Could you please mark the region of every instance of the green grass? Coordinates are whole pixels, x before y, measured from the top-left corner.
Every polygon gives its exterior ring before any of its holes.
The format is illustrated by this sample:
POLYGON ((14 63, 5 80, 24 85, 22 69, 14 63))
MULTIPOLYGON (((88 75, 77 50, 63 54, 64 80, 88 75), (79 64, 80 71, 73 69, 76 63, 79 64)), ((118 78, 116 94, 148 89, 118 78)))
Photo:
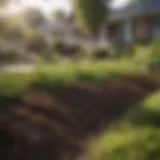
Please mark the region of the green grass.
POLYGON ((133 64, 125 61, 103 61, 99 62, 78 63, 66 64, 55 64, 49 65, 49 64, 38 66, 38 69, 30 73, 5 73, 1 72, 0 75, 0 111, 5 111, 7 110, 9 105, 13 104, 10 102, 14 102, 17 97, 19 97, 25 93, 26 89, 33 85, 49 90, 52 89, 56 89, 64 86, 65 85, 81 82, 100 83, 109 78, 122 76, 128 73, 136 72, 140 71, 138 70, 140 69, 133 64))
POLYGON ((120 62, 118 61, 100 61, 102 62, 76 63, 69 64, 43 65, 39 66, 36 70, 30 73, 0 73, 0 96, 11 96, 16 94, 21 93, 32 83, 33 83, 45 88, 53 88, 58 87, 69 84, 76 83, 80 81, 91 82, 96 83, 100 83, 106 79, 113 77, 118 77, 128 73, 137 72, 139 71, 139 68, 132 64, 125 61, 120 62))
POLYGON ((33 73, 1 73, 0 76, 0 96, 6 96, 11 97, 9 96, 14 96, 21 93, 22 92, 27 88, 34 78, 33 79, 34 75, 33 73))
POLYGON ((89 160, 160 160, 160 151, 159 153, 160 147, 160 92, 155 94, 149 98, 142 104, 136 108, 125 118, 118 124, 114 125, 110 130, 109 132, 105 133, 104 134, 97 142, 93 143, 93 145, 91 148, 89 156, 89 160))

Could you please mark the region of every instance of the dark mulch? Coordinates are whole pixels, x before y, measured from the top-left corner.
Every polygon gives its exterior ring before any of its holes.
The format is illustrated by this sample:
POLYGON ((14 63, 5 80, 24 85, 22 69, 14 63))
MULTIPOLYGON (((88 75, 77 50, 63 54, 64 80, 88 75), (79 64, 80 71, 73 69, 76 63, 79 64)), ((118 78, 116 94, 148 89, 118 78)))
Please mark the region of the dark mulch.
POLYGON ((75 160, 82 152, 85 148, 85 146, 89 140, 93 138, 97 134, 107 128, 108 125, 114 120, 118 119, 122 116, 134 105, 145 98, 150 93, 154 92, 157 88, 157 83, 149 77, 143 77, 143 75, 132 75, 123 79, 116 79, 108 81, 100 86, 95 86, 88 84, 82 84, 67 86, 58 90, 46 91, 40 88, 33 88, 20 100, 21 102, 15 107, 10 109, 6 115, 1 116, 0 121, 0 159, 7 160, 27 160, 25 159, 34 160, 75 160))

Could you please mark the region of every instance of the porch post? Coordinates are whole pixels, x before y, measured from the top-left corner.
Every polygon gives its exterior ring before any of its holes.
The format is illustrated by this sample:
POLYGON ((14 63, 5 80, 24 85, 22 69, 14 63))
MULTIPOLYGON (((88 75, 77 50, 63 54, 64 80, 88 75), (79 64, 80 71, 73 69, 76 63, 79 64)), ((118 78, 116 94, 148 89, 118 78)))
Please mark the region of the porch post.
POLYGON ((131 43, 133 41, 132 28, 132 20, 131 19, 127 19, 125 23, 125 39, 127 43, 131 43))
POLYGON ((98 40, 100 48, 101 47, 106 47, 108 44, 108 36, 107 38, 108 34, 108 29, 107 31, 105 22, 103 22, 100 28, 99 35, 99 40, 98 40))

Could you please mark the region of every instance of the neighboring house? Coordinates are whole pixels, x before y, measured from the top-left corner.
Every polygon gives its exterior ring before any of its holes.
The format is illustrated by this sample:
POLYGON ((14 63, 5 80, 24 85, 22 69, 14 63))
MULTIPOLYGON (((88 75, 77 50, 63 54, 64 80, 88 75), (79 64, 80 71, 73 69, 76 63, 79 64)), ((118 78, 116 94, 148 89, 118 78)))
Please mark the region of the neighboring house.
POLYGON ((111 41, 113 43, 129 43, 149 41, 155 38, 160 38, 160 0, 143 0, 145 1, 140 1, 136 3, 130 4, 122 8, 117 9, 112 11, 110 15, 106 25, 107 31, 107 39, 111 41))
POLYGON ((68 18, 63 18, 65 19, 53 20, 53 19, 46 21, 46 22, 39 26, 38 30, 44 33, 45 36, 46 34, 46 38, 52 41, 55 39, 60 38, 67 39, 65 38, 73 37, 76 31, 76 27, 75 24, 71 23, 70 22, 68 18))
POLYGON ((97 41, 91 37, 82 33, 74 21, 71 17, 66 17, 66 18, 58 20, 49 20, 42 25, 39 26, 38 30, 46 36, 47 41, 53 43, 53 41, 58 39, 62 39, 68 43, 71 44, 78 44, 85 48, 90 47, 91 45, 91 47, 95 46, 96 43, 97 45, 97 41))

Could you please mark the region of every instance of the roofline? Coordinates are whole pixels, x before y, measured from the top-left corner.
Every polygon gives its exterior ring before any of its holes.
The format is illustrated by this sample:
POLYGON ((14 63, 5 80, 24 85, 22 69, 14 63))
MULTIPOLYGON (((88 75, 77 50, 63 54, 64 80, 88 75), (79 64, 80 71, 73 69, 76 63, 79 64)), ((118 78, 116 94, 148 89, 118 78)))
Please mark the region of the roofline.
POLYGON ((123 21, 130 18, 136 18, 142 16, 151 16, 156 15, 160 16, 160 11, 157 15, 157 11, 153 11, 155 12, 150 12, 138 13, 138 12, 135 14, 131 16, 132 15, 127 15, 124 17, 117 18, 113 18, 109 16, 107 19, 107 21, 112 22, 117 22, 115 21, 119 22, 117 21, 123 21))
POLYGON ((134 17, 150 14, 149 15, 157 14, 160 15, 160 3, 157 3, 159 0, 155 0, 156 3, 153 3, 154 2, 150 0, 146 0, 148 1, 142 3, 142 2, 135 3, 130 5, 127 5, 121 8, 117 9, 115 9, 111 10, 111 12, 109 16, 109 17, 106 18, 110 21, 116 21, 123 20, 134 17))

